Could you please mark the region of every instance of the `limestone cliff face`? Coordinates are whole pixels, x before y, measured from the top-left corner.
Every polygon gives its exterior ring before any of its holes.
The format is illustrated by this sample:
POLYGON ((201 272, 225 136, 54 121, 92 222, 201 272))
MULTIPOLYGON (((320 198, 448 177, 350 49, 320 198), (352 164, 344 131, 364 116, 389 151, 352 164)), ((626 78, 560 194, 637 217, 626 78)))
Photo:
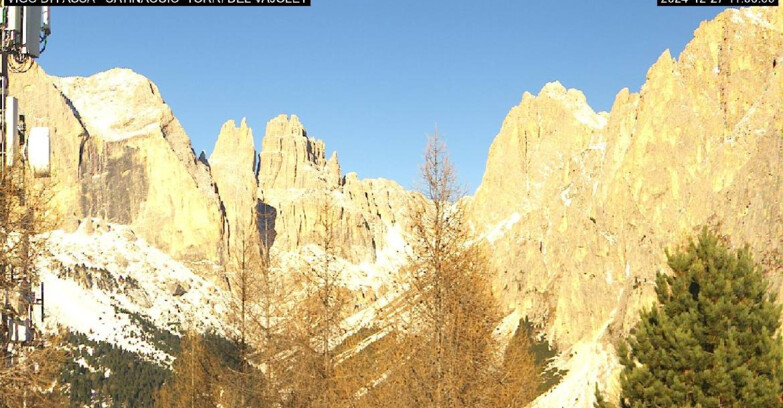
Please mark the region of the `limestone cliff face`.
POLYGON ((222 127, 214 149, 208 160, 212 176, 218 189, 221 202, 225 212, 228 225, 227 247, 229 260, 236 259, 241 254, 242 248, 257 244, 256 235, 255 213, 257 185, 255 172, 256 166, 256 156, 252 131, 243 118, 238 128, 233 120, 226 122, 222 127))
POLYGON ((53 182, 56 196, 53 202, 60 214, 69 218, 97 216, 112 222, 129 225, 142 237, 174 257, 190 260, 230 261, 243 239, 258 242, 262 240, 282 251, 292 251, 312 241, 320 202, 329 201, 337 208, 340 219, 338 238, 343 256, 354 262, 372 261, 384 246, 390 229, 405 227, 400 217, 412 195, 393 182, 384 180, 359 180, 354 173, 343 177, 336 152, 327 159, 324 142, 309 137, 299 118, 282 115, 269 121, 260 154, 256 154, 252 131, 244 120, 238 127, 232 120, 222 126, 215 148, 209 158, 196 158, 187 135, 151 81, 127 69, 114 69, 88 77, 58 78, 49 76, 35 65, 30 71, 13 76, 11 93, 20 97, 22 112, 28 117, 28 126, 49 126, 53 131, 53 182))
POLYGON ((262 142, 262 150, 260 156, 259 183, 261 189, 266 191, 292 189, 313 189, 332 190, 338 188, 341 183, 340 167, 335 154, 331 157, 329 167, 325 158, 325 147, 323 141, 310 138, 296 115, 292 115, 289 121, 286 115, 281 115, 267 122, 265 135, 262 142))
POLYGON ((215 189, 206 166, 196 160, 186 134, 161 97, 155 85, 145 78, 126 69, 114 69, 86 78, 57 78, 46 75, 38 66, 25 73, 13 75, 11 94, 19 95, 21 111, 38 121, 32 125, 48 126, 53 129, 54 186, 59 193, 55 203, 62 214, 81 216, 93 215, 103 217, 110 221, 131 225, 142 236, 156 246, 178 258, 219 260, 222 252, 222 214, 215 189))
POLYGON ((523 95, 521 103, 510 111, 503 123, 501 130, 491 147, 484 177, 476 195, 476 208, 483 209, 482 219, 489 224, 497 224, 507 217, 509 208, 516 208, 523 214, 539 210, 543 198, 559 195, 567 186, 572 170, 567 159, 591 146, 600 146, 600 131, 606 123, 606 118, 593 112, 582 93, 573 89, 567 90, 558 82, 546 84, 537 98, 527 92, 523 95), (496 195, 497 191, 504 191, 503 195, 496 195))
POLYGON ((56 181, 50 184, 53 194, 54 210, 61 219, 72 216, 74 212, 80 213, 80 180, 77 172, 81 142, 87 138, 88 134, 79 118, 74 112, 48 75, 36 63, 24 74, 11 73, 9 94, 20 99, 20 113, 25 115, 28 130, 35 126, 49 126, 51 133, 51 159, 52 169, 51 178, 56 181))
POLYGON ((268 122, 259 159, 257 206, 260 220, 272 221, 274 226, 274 247, 284 251, 292 251, 303 245, 314 242, 314 235, 320 207, 327 201, 336 209, 340 219, 337 233, 340 250, 345 258, 354 262, 374 261, 378 251, 384 247, 389 229, 399 225, 397 215, 414 196, 396 183, 386 180, 359 180, 354 172, 343 178, 336 152, 327 161, 324 142, 308 137, 304 127, 296 116, 279 115, 268 122))
POLYGON ((557 82, 546 85, 536 97, 526 93, 519 105, 511 110, 491 147, 484 179, 469 207, 470 216, 498 253, 509 254, 502 257, 493 257, 498 274, 494 287, 508 308, 518 308, 539 323, 547 322, 558 329, 549 334, 558 342, 572 341, 585 334, 579 328, 599 326, 606 317, 601 311, 614 305, 616 297, 601 296, 577 307, 572 306, 574 286, 591 294, 602 293, 604 277, 595 270, 586 270, 580 267, 591 250, 588 242, 601 237, 590 233, 594 186, 592 180, 598 172, 606 144, 602 134, 607 122, 605 114, 597 114, 588 106, 582 93, 575 90, 567 90, 557 82), (573 320, 556 327, 559 318, 577 318, 582 320, 576 325, 573 320))
POLYGON ((505 303, 545 325, 551 338, 564 348, 598 335, 620 336, 635 323, 639 308, 652 302, 654 273, 667 270, 663 249, 681 243, 704 225, 717 226, 737 244, 748 242, 761 259, 781 250, 782 221, 783 123, 783 69, 778 59, 783 53, 783 12, 775 8, 758 9, 729 10, 699 27, 693 39, 676 61, 666 51, 650 69, 640 93, 619 92, 610 114, 593 114, 579 92, 549 83, 536 98, 526 94, 519 105, 511 110, 490 150, 485 176, 470 207, 473 225, 506 256, 494 258, 499 271, 494 285, 505 303))
POLYGON ((397 223, 392 211, 390 196, 405 196, 404 190, 395 183, 373 180, 361 181, 351 173, 344 182, 336 152, 327 161, 324 142, 308 137, 304 127, 296 116, 279 115, 268 122, 262 144, 262 151, 256 157, 252 132, 244 120, 238 128, 231 120, 223 126, 209 163, 229 225, 228 250, 229 257, 237 255, 243 243, 253 245, 261 243, 283 252, 290 252, 315 241, 315 231, 320 209, 327 202, 333 207, 340 220, 337 233, 337 244, 342 256, 354 262, 372 261, 385 241, 387 229, 397 223))

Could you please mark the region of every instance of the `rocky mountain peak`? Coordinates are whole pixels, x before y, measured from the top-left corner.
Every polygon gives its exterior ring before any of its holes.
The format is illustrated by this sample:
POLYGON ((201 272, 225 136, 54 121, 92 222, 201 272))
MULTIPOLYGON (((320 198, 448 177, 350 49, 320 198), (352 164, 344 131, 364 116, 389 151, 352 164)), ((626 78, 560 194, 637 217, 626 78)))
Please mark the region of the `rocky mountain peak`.
POLYGON ((212 166, 216 161, 223 161, 239 163, 251 169, 255 169, 255 149, 254 145, 253 132, 248 126, 244 117, 237 127, 234 120, 229 120, 223 124, 219 134, 213 151, 209 158, 209 162, 212 166))
MULTIPOLYGON (((665 50, 647 73, 646 82, 636 94, 624 88, 617 95, 611 114, 594 112, 582 92, 551 81, 535 95, 525 92, 518 106, 511 108, 490 148, 485 175, 475 197, 463 201, 475 230, 493 247, 493 289, 514 322, 527 317, 564 351, 556 363, 569 376, 535 403, 534 407, 591 406, 595 379, 604 384, 615 378, 618 365, 614 345, 634 326, 641 310, 653 303, 655 273, 668 270, 663 248, 675 246, 703 225, 716 226, 735 243, 748 243, 762 262, 781 253, 783 230, 783 161, 783 65, 783 12, 778 8, 728 10, 696 30, 694 38, 676 59, 665 50)), ((85 276, 84 264, 100 268, 115 277, 173 275, 171 291, 157 284, 158 279, 142 280, 141 308, 169 292, 194 294, 198 305, 218 291, 151 249, 159 248, 176 258, 203 262, 216 270, 232 260, 247 231, 270 237, 275 249, 292 256, 316 242, 319 204, 326 200, 337 207, 336 243, 349 267, 352 289, 363 295, 383 292, 387 276, 364 266, 403 262, 409 221, 406 209, 420 197, 385 179, 361 180, 354 172, 344 176, 336 152, 327 157, 324 142, 311 137, 297 116, 279 115, 268 122, 259 155, 247 121, 224 123, 211 156, 194 157, 188 137, 152 82, 128 69, 115 69, 84 78, 52 78, 36 65, 27 73, 12 73, 11 94, 19 97, 22 111, 53 129, 53 177, 57 191, 53 204, 62 214, 101 214, 100 229, 87 222, 74 234, 55 234, 54 247, 68 255, 59 261, 77 276, 85 276), (95 262, 110 252, 122 253, 120 246, 139 246, 144 257, 95 262), (255 225, 261 216, 270 224, 255 225)), ((770 271, 773 292, 783 288, 780 270, 770 271)), ((55 287, 63 278, 45 271, 48 287, 55 287)), ((162 311, 179 316, 179 305, 162 311)), ((118 310, 108 303, 105 308, 111 317, 118 310)))
MULTIPOLYGON (((649 70, 639 93, 620 90, 609 115, 592 113, 580 93, 567 91, 560 84, 547 84, 537 97, 527 93, 519 105, 511 109, 491 147, 484 178, 471 205, 473 221, 503 259, 497 258, 496 292, 509 307, 545 327, 548 337, 574 358, 569 361, 613 379, 613 344, 628 333, 642 310, 654 302, 655 273, 669 271, 663 249, 675 247, 705 225, 718 229, 736 244, 748 243, 761 260, 780 251, 781 241, 768 238, 781 236, 783 185, 780 181, 783 119, 783 68, 776 62, 783 53, 783 10, 776 8, 726 10, 710 22, 702 23, 677 59, 664 50, 649 70)), ((593 398, 578 393, 591 387, 563 381, 562 388, 540 398, 534 406, 589 406, 593 398)), ((780 278, 776 276, 772 291, 781 290, 780 278)))
MULTIPOLYGON (((593 128, 599 129, 605 126, 607 121, 605 114, 596 113, 589 105, 583 92, 573 88, 567 89, 558 81, 548 83, 543 86, 537 97, 539 104, 543 102, 539 100, 546 99, 561 104, 564 109, 572 113, 577 120, 593 128)), ((527 98, 523 97, 523 102, 526 98, 529 103, 534 103, 532 95, 528 94, 527 98)))
POLYGON ((339 182, 341 178, 339 165, 335 154, 333 164, 327 166, 324 142, 308 137, 306 130, 296 115, 292 115, 290 119, 285 115, 280 115, 267 122, 266 133, 262 142, 262 150, 260 154, 259 185, 264 191, 277 189, 304 188, 333 189, 339 187, 339 182))
POLYGON ((160 131, 161 120, 170 114, 157 89, 148 79, 129 69, 123 68, 116 68, 87 77, 68 77, 55 79, 55 85, 71 102, 76 111, 80 112, 81 119, 90 134, 108 141, 117 141, 139 136, 150 135, 160 131))
POLYGON ((100 215, 109 221, 129 225, 149 242, 179 259, 220 259, 219 246, 222 222, 217 195, 206 165, 196 159, 189 138, 152 82, 129 69, 114 69, 86 77, 57 78, 47 75, 36 65, 26 72, 12 74, 10 93, 20 99, 21 112, 37 119, 36 125, 48 126, 52 131, 52 177, 56 198, 53 203, 59 214, 78 217, 100 215))
POLYGON ((289 136, 307 137, 307 134, 306 130, 300 121, 297 115, 291 115, 290 120, 286 114, 281 114, 267 122, 266 132, 266 136, 278 137, 289 136))
POLYGON ((567 89, 557 81, 545 85, 537 96, 525 92, 519 105, 511 109, 491 146, 485 174, 472 205, 487 209, 481 213, 482 222, 497 223, 504 219, 502 208, 518 208, 522 214, 540 207, 542 197, 558 197, 567 184, 569 169, 568 159, 591 146, 600 145, 601 133, 607 122, 605 114, 596 114, 589 106, 583 93, 574 89, 567 89))
POLYGON ((211 174, 217 187, 228 225, 227 247, 230 262, 235 249, 241 246, 243 242, 252 239, 254 227, 254 210, 256 201, 257 185, 255 173, 255 160, 256 156, 252 131, 243 118, 239 126, 232 120, 225 122, 221 129, 214 149, 209 159, 211 174))

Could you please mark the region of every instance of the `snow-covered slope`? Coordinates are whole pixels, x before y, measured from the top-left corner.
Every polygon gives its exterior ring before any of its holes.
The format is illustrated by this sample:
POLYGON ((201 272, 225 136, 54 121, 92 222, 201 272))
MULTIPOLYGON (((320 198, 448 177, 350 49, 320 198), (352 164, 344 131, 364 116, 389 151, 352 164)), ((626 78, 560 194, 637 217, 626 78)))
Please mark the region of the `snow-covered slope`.
MULTIPOLYGON (((45 309, 44 330, 51 332, 60 327, 85 334, 90 340, 107 342, 155 361, 169 363, 173 358, 155 342, 154 335, 156 330, 178 335, 185 329, 193 328, 200 332, 210 331, 224 335, 232 330, 225 318, 230 297, 227 291, 195 273, 187 266, 148 244, 127 226, 105 223, 100 219, 82 220, 80 227, 73 234, 57 230, 38 238, 45 241, 45 251, 39 262, 39 274, 45 290, 45 309)), ((352 264, 341 258, 338 263, 343 271, 340 284, 354 295, 354 303, 343 324, 346 337, 362 327, 378 322, 378 311, 386 309, 384 315, 388 314, 388 305, 404 291, 395 283, 396 271, 404 261, 404 243, 397 229, 389 228, 389 244, 379 254, 377 263, 352 264)), ((319 253, 320 249, 306 245, 298 251, 280 255, 284 269, 301 270, 290 265, 298 264, 319 253)), ((40 322, 40 308, 35 308, 35 322, 40 322)), ((296 301, 297 296, 295 292, 289 300, 296 301)), ((36 297, 40 296, 40 288, 36 288, 36 297)))
POLYGON ((148 79, 128 69, 112 69, 87 78, 81 77, 56 78, 55 83, 58 89, 68 98, 80 115, 80 119, 91 135, 99 136, 109 141, 118 141, 138 136, 145 136, 161 132, 160 122, 167 114, 167 108, 156 88, 148 79), (128 109, 131 105, 135 109, 128 109))
MULTIPOLYGON (((225 334, 225 323, 218 319, 226 310, 226 293, 205 279, 196 275, 186 266, 151 246, 133 233, 129 227, 90 220, 84 222, 74 234, 58 230, 46 235, 46 251, 39 262, 40 278, 45 290, 44 329, 51 332, 59 326, 82 333, 92 340, 108 342, 152 360, 167 363, 173 358, 156 344, 152 336, 155 329, 177 335, 183 329, 194 328, 201 332, 209 330, 225 334), (98 224, 94 230, 92 224, 98 224)), ((36 322, 40 322, 40 308, 35 311, 36 322)))

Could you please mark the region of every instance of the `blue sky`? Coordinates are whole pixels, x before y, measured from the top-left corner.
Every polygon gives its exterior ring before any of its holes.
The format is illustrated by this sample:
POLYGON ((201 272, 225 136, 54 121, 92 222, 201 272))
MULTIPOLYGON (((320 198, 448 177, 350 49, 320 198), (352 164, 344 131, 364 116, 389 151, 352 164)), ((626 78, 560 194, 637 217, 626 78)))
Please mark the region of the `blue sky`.
POLYGON ((560 80, 566 87, 582 89, 594 110, 609 110, 617 92, 625 87, 638 92, 649 67, 667 47, 677 56, 702 20, 713 18, 723 8, 655 7, 655 0, 488 0, 314 0, 312 7, 52 7, 52 35, 40 63, 48 73, 59 76, 88 75, 115 67, 129 67, 153 80, 190 136, 195 150, 211 152, 219 130, 225 120, 246 118, 253 129, 258 149, 267 120, 281 113, 298 114, 311 136, 325 140, 329 153, 337 149, 344 172, 355 171, 362 177, 392 178, 408 188, 415 183, 426 135, 437 125, 450 150, 463 184, 472 192, 481 182, 488 149, 510 107, 518 104, 524 91, 537 93, 546 82, 560 80))

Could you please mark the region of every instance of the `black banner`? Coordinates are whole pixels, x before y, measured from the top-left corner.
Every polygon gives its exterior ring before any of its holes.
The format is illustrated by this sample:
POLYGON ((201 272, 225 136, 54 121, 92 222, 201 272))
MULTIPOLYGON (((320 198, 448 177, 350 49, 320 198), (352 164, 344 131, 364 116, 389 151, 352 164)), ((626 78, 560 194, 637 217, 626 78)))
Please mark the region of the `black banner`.
POLYGON ((656 0, 658 6, 716 6, 720 7, 745 6, 779 6, 779 0, 656 0))
POLYGON ((6 0, 2 3, 7 6, 311 6, 311 0, 6 0))

